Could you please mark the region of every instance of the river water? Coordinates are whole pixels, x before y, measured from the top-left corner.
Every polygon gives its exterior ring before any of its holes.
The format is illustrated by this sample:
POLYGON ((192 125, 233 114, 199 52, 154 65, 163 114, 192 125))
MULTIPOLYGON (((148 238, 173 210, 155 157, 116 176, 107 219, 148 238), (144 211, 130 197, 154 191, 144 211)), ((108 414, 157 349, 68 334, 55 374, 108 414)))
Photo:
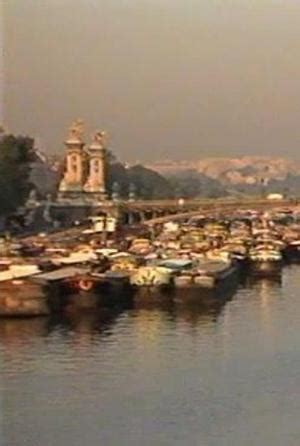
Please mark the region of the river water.
POLYGON ((194 307, 168 305, 142 306, 124 309, 102 310, 95 315, 74 314, 63 319, 7 320, 0 321, 1 380, 0 384, 1 414, 0 424, 1 446, 117 446, 121 445, 166 446, 173 445, 228 446, 300 446, 300 266, 289 266, 284 269, 281 283, 262 280, 242 285, 228 300, 194 307))

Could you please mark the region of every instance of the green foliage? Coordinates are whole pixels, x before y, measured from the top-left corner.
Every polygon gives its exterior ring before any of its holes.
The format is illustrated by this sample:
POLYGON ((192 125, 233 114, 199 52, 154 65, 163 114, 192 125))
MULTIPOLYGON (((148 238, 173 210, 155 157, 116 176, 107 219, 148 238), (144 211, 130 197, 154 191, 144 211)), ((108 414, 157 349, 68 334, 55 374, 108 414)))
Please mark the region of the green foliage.
POLYGON ((198 198, 202 197, 211 198, 215 198, 224 196, 228 193, 223 186, 217 181, 193 170, 189 170, 173 176, 168 177, 168 180, 176 197, 189 198, 198 198))
POLYGON ((150 199, 187 198, 198 198, 203 197, 214 198, 226 196, 227 192, 223 185, 219 182, 195 171, 187 171, 180 174, 174 175, 167 178, 152 170, 147 168, 142 165, 136 165, 126 169, 124 165, 118 162, 111 162, 108 168, 108 191, 111 196, 112 185, 117 182, 119 186, 121 198, 122 197, 127 199, 131 183, 135 186, 136 194, 137 198, 144 199, 150 199))
POLYGON ((30 174, 30 163, 34 160, 33 139, 23 136, 3 135, 0 140, 0 215, 4 215, 9 213, 15 211, 17 207, 23 204, 31 188, 31 185, 29 180, 30 174))
POLYGON ((121 197, 126 198, 128 193, 128 189, 129 183, 128 177, 127 170, 122 163, 118 162, 109 162, 108 166, 107 179, 107 186, 109 195, 111 195, 113 190, 113 184, 117 182, 120 188, 120 193, 121 197))
POLYGON ((118 183, 120 190, 120 196, 124 198, 128 198, 130 187, 130 185, 134 185, 137 197, 143 199, 158 199, 169 198, 173 196, 172 188, 167 180, 162 176, 156 172, 146 168, 140 164, 129 168, 125 168, 124 165, 118 162, 114 162, 109 164, 107 177, 108 189, 109 194, 111 194, 113 184, 118 183))
POLYGON ((172 188, 167 179, 162 176, 158 173, 141 165, 137 165, 132 167, 128 171, 129 183, 134 184, 136 188, 137 195, 141 198, 146 199, 158 199, 173 198, 173 192, 172 188))

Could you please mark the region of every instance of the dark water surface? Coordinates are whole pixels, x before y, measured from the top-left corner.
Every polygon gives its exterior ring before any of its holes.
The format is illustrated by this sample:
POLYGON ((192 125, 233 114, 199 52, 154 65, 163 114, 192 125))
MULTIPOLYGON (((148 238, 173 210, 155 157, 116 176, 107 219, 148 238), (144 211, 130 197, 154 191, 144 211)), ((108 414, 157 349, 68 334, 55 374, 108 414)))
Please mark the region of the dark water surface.
POLYGON ((145 308, 141 307, 124 310, 103 310, 94 316, 75 315, 64 320, 45 319, 0 321, 1 383, 1 446, 97 446, 141 445, 266 446, 300 446, 300 266, 285 267, 282 284, 262 280, 240 287, 228 302, 194 308, 176 306, 145 308))

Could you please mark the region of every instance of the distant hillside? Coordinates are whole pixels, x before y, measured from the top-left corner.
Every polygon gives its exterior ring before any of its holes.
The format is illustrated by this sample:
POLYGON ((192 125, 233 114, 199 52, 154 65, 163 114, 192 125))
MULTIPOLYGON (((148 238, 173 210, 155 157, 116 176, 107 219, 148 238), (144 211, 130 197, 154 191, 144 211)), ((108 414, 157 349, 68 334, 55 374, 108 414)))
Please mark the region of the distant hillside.
MULTIPOLYGON (((141 165, 127 166, 115 160, 111 161, 108 171, 108 192, 111 196, 114 186, 118 189, 120 196, 126 198, 133 187, 138 198, 151 199, 157 199, 183 197, 211 197, 261 195, 273 192, 278 192, 288 196, 300 196, 300 164, 293 161, 281 158, 263 157, 245 157, 236 159, 224 158, 207 158, 193 162, 184 161, 178 162, 167 161, 145 166, 141 165)), ((49 160, 37 151, 36 162, 32 165, 31 180, 35 185, 40 195, 45 197, 49 193, 55 194, 62 171, 62 160, 49 160)))
POLYGON ((300 163, 295 161, 282 158, 249 156, 238 158, 205 158, 198 161, 165 161, 146 166, 166 176, 175 175, 192 170, 198 173, 204 174, 207 177, 215 179, 225 185, 258 185, 264 183, 266 184, 273 180, 280 181, 284 181, 289 175, 296 176, 300 175, 300 163))

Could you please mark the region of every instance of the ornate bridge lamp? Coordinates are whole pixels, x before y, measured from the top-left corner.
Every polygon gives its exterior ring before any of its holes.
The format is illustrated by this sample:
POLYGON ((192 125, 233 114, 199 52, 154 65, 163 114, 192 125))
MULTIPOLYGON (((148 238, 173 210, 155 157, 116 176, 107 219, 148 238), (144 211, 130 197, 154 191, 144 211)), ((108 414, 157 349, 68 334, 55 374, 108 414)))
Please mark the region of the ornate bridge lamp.
POLYGON ((129 188, 129 193, 128 197, 131 202, 136 200, 136 187, 134 183, 130 183, 129 188))
POLYGON ((120 188, 121 190, 119 183, 116 181, 115 181, 112 186, 112 200, 115 201, 115 202, 120 200, 120 188))

